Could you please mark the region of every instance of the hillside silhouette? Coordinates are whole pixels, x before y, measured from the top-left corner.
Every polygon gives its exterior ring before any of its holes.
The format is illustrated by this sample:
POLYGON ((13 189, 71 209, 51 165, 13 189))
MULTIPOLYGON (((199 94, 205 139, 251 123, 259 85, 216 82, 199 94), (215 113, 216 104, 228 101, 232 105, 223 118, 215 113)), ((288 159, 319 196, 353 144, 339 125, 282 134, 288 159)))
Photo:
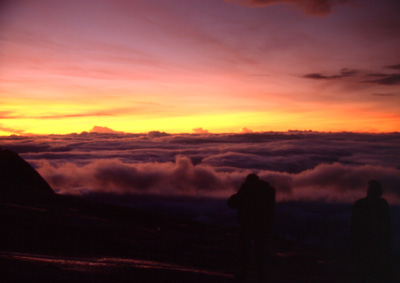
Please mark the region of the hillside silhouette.
POLYGON ((28 194, 30 198, 37 198, 50 197, 54 196, 54 192, 50 186, 36 170, 16 153, 7 149, 0 149, 0 191, 3 196, 21 198, 28 194))

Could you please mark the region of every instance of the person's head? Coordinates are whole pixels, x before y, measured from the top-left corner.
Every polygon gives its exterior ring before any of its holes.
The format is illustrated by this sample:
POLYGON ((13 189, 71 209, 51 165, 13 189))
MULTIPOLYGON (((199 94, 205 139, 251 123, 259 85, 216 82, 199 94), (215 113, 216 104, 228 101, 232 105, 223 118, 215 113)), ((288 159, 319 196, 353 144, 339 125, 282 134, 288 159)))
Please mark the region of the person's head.
POLYGON ((368 186, 367 195, 368 197, 377 198, 381 197, 383 193, 381 185, 379 181, 375 180, 369 180, 368 182, 368 186))
POLYGON ((253 183, 259 181, 259 177, 256 174, 253 173, 249 174, 246 178, 246 182, 251 183, 253 183))

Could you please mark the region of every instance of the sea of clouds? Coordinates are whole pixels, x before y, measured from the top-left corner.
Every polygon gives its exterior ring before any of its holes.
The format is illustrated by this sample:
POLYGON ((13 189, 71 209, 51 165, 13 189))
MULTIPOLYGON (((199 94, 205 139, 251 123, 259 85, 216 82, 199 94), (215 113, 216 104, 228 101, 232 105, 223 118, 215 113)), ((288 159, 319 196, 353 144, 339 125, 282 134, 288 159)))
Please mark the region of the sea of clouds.
POLYGON ((105 133, 87 133, 63 135, 33 136, 18 136, 0 137, 1 146, 15 151, 32 164, 58 193, 79 195, 97 192, 102 193, 133 194, 152 194, 172 196, 217 197, 227 197, 236 191, 248 173, 255 172, 277 189, 277 200, 290 200, 340 202, 351 202, 365 195, 367 180, 376 179, 382 182, 386 198, 393 203, 398 203, 400 199, 400 133, 377 134, 298 132, 293 131, 283 133, 274 132, 238 134, 171 134, 152 132, 145 134, 105 133))
POLYGON ((38 170, 57 193, 78 195, 94 199, 207 222, 226 225, 236 225, 235 212, 226 207, 226 199, 238 189, 248 173, 254 172, 275 187, 277 198, 275 229, 277 234, 288 239, 334 248, 350 248, 349 228, 352 202, 365 196, 368 179, 376 179, 382 182, 385 197, 391 206, 394 226, 394 250, 400 256, 400 205, 400 133, 375 134, 299 132, 292 131, 281 133, 274 132, 237 134, 169 134, 158 132, 142 134, 110 133, 87 133, 63 135, 33 136, 16 136, 0 137, 0 145, 18 153, 38 170))

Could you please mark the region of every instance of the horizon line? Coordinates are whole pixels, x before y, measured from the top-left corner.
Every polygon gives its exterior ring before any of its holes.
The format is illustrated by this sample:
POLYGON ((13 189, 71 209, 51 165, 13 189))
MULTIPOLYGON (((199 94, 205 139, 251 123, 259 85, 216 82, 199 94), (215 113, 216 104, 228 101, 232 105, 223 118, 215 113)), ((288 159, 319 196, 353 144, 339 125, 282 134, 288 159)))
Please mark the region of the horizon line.
POLYGON ((43 134, 35 133, 11 133, 8 135, 4 135, 0 134, 0 137, 11 137, 16 136, 20 137, 39 136, 56 136, 79 135, 143 135, 159 134, 164 135, 197 135, 201 136, 214 135, 228 135, 226 134, 235 135, 260 134, 273 133, 302 133, 309 134, 313 133, 330 134, 350 133, 355 134, 400 134, 399 131, 380 132, 356 131, 349 131, 345 130, 333 131, 304 130, 292 130, 291 129, 284 131, 260 131, 238 132, 210 132, 208 131, 196 133, 197 132, 169 132, 154 130, 146 132, 132 132, 116 131, 104 132, 90 131, 74 132, 62 134, 52 133, 43 134))

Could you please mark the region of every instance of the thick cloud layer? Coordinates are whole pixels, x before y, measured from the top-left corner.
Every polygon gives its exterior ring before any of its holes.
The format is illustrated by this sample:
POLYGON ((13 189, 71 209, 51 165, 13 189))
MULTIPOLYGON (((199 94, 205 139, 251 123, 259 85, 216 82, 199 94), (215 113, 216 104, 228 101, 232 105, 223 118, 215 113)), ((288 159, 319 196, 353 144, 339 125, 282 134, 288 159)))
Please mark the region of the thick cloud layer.
POLYGON ((77 193, 79 194, 92 191, 122 193, 152 193, 168 195, 191 195, 198 196, 214 194, 219 195, 234 187, 234 184, 238 183, 239 179, 235 174, 217 173, 211 166, 201 165, 194 166, 189 158, 178 156, 175 162, 155 163, 139 163, 131 164, 122 162, 116 159, 110 160, 103 159, 93 161, 85 165, 81 166, 69 162, 59 165, 53 165, 46 161, 42 161, 36 164, 42 175, 56 188, 62 193, 77 193))
MULTIPOLYGON (((40 161, 36 165, 41 173, 59 193, 74 194, 83 194, 91 192, 102 192, 123 194, 128 193, 134 194, 141 193, 149 194, 201 196, 220 196, 225 197, 234 192, 250 171, 237 170, 230 172, 218 172, 209 165, 193 165, 190 159, 186 157, 177 157, 176 162, 156 163, 138 163, 134 164, 124 163, 118 160, 96 160, 82 166, 69 162, 58 165, 53 165, 47 161, 40 161)), ((258 170, 260 177, 268 181, 278 190, 278 200, 322 200, 348 202, 360 197, 365 194, 365 186, 368 180, 372 178, 378 179, 383 183, 387 195, 394 200, 400 199, 400 170, 396 169, 370 165, 354 166, 335 163, 333 164, 323 164, 296 174, 263 170, 258 170)))
POLYGON ((276 187, 278 200, 315 200, 351 202, 365 194, 366 184, 369 179, 376 179, 382 182, 386 197, 395 204, 400 201, 400 150, 398 146, 400 139, 399 133, 384 134, 328 133, 300 132, 293 131, 286 133, 210 134, 171 135, 154 131, 148 134, 98 133, 85 133, 60 136, 0 137, 2 146, 16 151, 37 168, 38 170, 57 192, 65 194, 85 194, 93 192, 103 192, 123 194, 150 194, 180 196, 215 196, 226 197, 236 191, 248 173, 255 172, 276 187))

